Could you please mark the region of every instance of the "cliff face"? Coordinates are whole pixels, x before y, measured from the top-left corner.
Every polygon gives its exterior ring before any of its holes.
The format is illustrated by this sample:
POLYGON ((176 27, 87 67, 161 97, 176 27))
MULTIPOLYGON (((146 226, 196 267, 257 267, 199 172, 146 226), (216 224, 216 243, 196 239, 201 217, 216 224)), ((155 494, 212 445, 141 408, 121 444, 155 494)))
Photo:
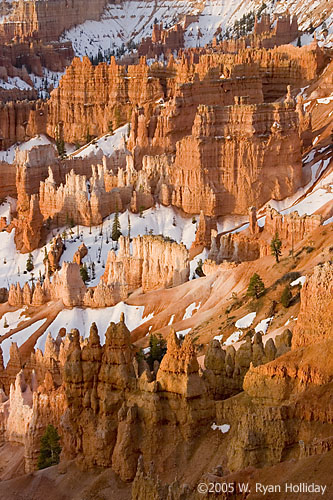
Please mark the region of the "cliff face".
POLYGON ((287 96, 284 104, 244 104, 244 100, 236 99, 237 103, 232 106, 199 106, 194 121, 191 134, 176 143, 176 152, 174 156, 148 157, 144 158, 141 179, 145 179, 144 185, 148 184, 163 203, 175 205, 188 213, 199 213, 202 209, 205 215, 215 216, 247 212, 249 205, 256 203, 262 205, 271 198, 280 199, 290 195, 303 184, 301 157, 301 143, 298 131, 298 117, 293 99, 287 96), (157 183, 155 177, 161 179, 157 183))
POLYGON ((120 237, 119 244, 119 250, 117 258, 112 250, 109 252, 104 275, 102 279, 108 285, 117 282, 128 285, 129 291, 131 291, 142 286, 143 291, 147 291, 163 287, 164 288, 181 284, 188 280, 189 274, 189 257, 188 252, 184 245, 166 241, 163 237, 153 236, 140 236, 132 240, 133 250, 132 255, 130 255, 128 238, 120 237))
MULTIPOLYGON (((71 62, 74 56, 74 53, 70 42, 61 43, 57 42, 50 44, 46 44, 36 40, 25 42, 19 41, 2 44, 0 48, 0 57, 1 77, 6 81, 8 76, 13 77, 18 76, 32 86, 33 84, 30 78, 29 74, 33 73, 38 76, 43 77, 43 67, 51 71, 62 72, 71 62)), ((48 82, 49 86, 52 83, 48 82)))
POLYGON ((0 128, 1 136, 0 145, 1 149, 6 149, 16 142, 23 142, 38 134, 45 133, 46 127, 47 112, 45 103, 38 101, 24 101, 16 102, 12 101, 7 103, 1 103, 0 108, 0 128))
POLYGON ((88 135, 97 136, 109 131, 110 125, 115 129, 128 120, 131 106, 142 105, 147 102, 154 102, 164 96, 161 83, 154 73, 146 64, 144 58, 135 66, 129 66, 127 72, 125 67, 116 64, 115 59, 111 58, 110 66, 105 63, 94 66, 90 63, 89 59, 85 57, 83 61, 74 58, 72 65, 68 68, 57 89, 52 92, 49 107, 50 118, 48 122, 47 131, 53 137, 55 127, 62 121, 65 141, 73 142, 85 140, 88 135))
POLYGON ((49 176, 40 185, 39 193, 40 197, 40 209, 45 219, 53 219, 57 225, 61 225, 66 224, 70 218, 77 224, 87 225, 97 225, 101 223, 104 217, 115 211, 117 206, 120 211, 122 208, 122 201, 118 191, 113 191, 107 192, 105 185, 105 172, 102 166, 92 167, 92 177, 88 180, 85 175, 75 174, 74 169, 67 174, 65 183, 58 186, 54 178, 52 169, 49 170, 49 176))
POLYGON ((166 67, 156 63, 148 67, 143 57, 139 64, 126 68, 117 64, 112 57, 110 65, 102 63, 94 67, 86 57, 82 61, 75 59, 62 79, 59 88, 53 91, 49 104, 49 112, 48 133, 53 136, 55 128, 59 122, 63 122, 65 141, 72 142, 83 139, 88 135, 100 135, 109 130, 110 121, 114 128, 130 119, 132 110, 138 106, 144 108, 136 112, 130 142, 131 147, 135 146, 146 147, 149 141, 155 148, 175 149, 175 143, 190 132, 198 105, 232 105, 236 96, 249 96, 249 103, 260 103, 263 96, 265 101, 272 101, 286 94, 287 85, 299 85, 315 77, 323 65, 323 55, 318 47, 294 50, 285 47, 269 51, 248 49, 237 54, 203 54, 195 58, 195 50, 175 61, 171 57, 166 67), (164 106, 163 101, 170 98, 175 98, 171 102, 164 106))
POLYGON ((283 244, 283 248, 287 247, 292 247, 303 240, 317 229, 322 223, 322 217, 316 214, 299 216, 297 211, 283 215, 274 209, 268 206, 266 210, 265 227, 259 227, 257 223, 256 212, 255 206, 249 209, 249 217, 250 221, 249 228, 239 233, 231 233, 218 237, 217 231, 211 231, 211 246, 209 254, 209 258, 219 264, 225 260, 230 261, 252 261, 271 254, 270 242, 277 232, 283 244))
POLYGON ((207 215, 224 215, 232 213, 243 213, 258 200, 260 205, 272 198, 281 199, 293 193, 302 183, 301 156, 297 116, 293 107, 286 105, 281 108, 275 105, 237 105, 227 108, 219 108, 199 107, 192 131, 192 136, 182 140, 177 145, 174 174, 170 180, 174 186, 173 195, 174 204, 183 208, 185 212, 196 213, 202 208, 207 215), (263 168, 265 172, 265 181, 263 181, 263 168), (242 123, 241 129, 238 123, 242 123))
POLYGON ((294 332, 295 336, 293 340, 293 349, 305 346, 331 338, 333 333, 332 329, 333 321, 333 263, 325 262, 327 263, 315 267, 314 272, 306 281, 303 286, 301 292, 301 307, 296 326, 294 332))
POLYGON ((100 17, 106 4, 106 0, 98 0, 91 2, 84 0, 74 0, 70 3, 63 0, 49 0, 41 2, 36 0, 28 0, 15 3, 11 14, 7 18, 6 22, 1 24, 0 35, 0 39, 2 42, 9 42, 16 37, 20 40, 28 40, 35 39, 45 41, 54 41, 58 39, 62 32, 75 25, 83 23, 87 19, 98 20, 100 17))

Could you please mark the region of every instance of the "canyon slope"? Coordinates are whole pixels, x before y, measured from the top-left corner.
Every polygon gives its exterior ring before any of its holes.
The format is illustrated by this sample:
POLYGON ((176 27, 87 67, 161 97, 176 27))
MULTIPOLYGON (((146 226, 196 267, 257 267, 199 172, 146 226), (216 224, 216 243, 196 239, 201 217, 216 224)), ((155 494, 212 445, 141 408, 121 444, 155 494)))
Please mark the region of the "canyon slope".
POLYGON ((0 498, 48 499, 191 500, 218 498, 239 500, 265 498, 255 490, 257 483, 281 485, 270 498, 283 498, 285 482, 315 482, 326 488, 317 498, 331 498, 332 428, 333 273, 333 66, 331 44, 331 6, 287 0, 278 3, 206 1, 199 5, 189 2, 104 2, 31 0, 1 6, 0 110, 0 498), (41 438, 51 425, 57 430, 61 451, 58 462, 40 471, 41 438), (232 484, 234 491, 213 493, 197 490, 201 483, 232 484))

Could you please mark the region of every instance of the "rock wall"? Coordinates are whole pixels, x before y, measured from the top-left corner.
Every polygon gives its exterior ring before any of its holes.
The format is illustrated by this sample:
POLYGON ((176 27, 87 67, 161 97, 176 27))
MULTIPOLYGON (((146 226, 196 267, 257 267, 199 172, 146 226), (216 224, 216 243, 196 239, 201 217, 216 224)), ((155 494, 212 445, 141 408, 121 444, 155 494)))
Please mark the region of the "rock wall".
POLYGON ((188 213, 197 213, 203 210, 206 215, 225 215, 233 213, 246 213, 250 205, 256 203, 263 204, 271 198, 282 199, 290 195, 302 185, 301 148, 298 132, 298 117, 292 104, 273 104, 247 105, 238 103, 233 106, 225 107, 217 107, 199 106, 191 135, 178 142, 175 160, 175 167, 170 173, 169 182, 172 187, 172 204, 181 208, 188 213))
POLYGON ((293 349, 319 342, 332 338, 333 332, 333 265, 330 261, 315 267, 312 275, 307 279, 302 287, 301 294, 301 306, 297 324, 294 330, 293 349))
POLYGON ((82 23, 88 19, 99 20, 100 17, 106 4, 106 0, 98 0, 91 2, 84 0, 74 0, 70 3, 63 0, 49 0, 45 1, 31 0, 26 1, 20 1, 14 4, 11 14, 7 17, 6 22, 1 24, 0 33, 0 39, 2 43, 9 42, 14 38, 21 41, 28 40, 57 41, 62 32, 71 27, 82 23))
POLYGON ((87 136, 97 136, 109 131, 110 122, 114 130, 129 119, 132 106, 141 105, 147 102, 154 102, 160 98, 164 97, 164 92, 159 78, 155 76, 154 68, 148 67, 143 57, 138 65, 128 67, 127 72, 125 67, 117 65, 113 57, 109 65, 102 63, 94 67, 86 56, 82 61, 76 57, 62 79, 58 88, 53 91, 48 105, 49 109, 49 119, 47 129, 48 134, 54 137, 54 131, 59 122, 63 122, 63 131, 65 140, 70 142, 85 141, 87 136))
POLYGON ((283 215, 271 207, 267 207, 266 212, 266 216, 264 230, 267 233, 272 236, 278 233, 281 240, 290 245, 296 244, 301 241, 317 229, 322 223, 322 217, 319 215, 307 215, 299 216, 298 212, 296 211, 289 214, 283 215))
POLYGON ((0 107, 0 133, 1 137, 0 142, 0 148, 5 150, 13 144, 17 142, 22 142, 28 140, 37 134, 45 133, 46 127, 47 112, 45 103, 38 101, 1 102, 0 107))
POLYGON ((103 219, 118 208, 118 210, 122 210, 122 201, 118 190, 106 191, 105 182, 105 170, 102 166, 92 167, 92 177, 88 180, 85 175, 75 174, 73 169, 66 176, 66 180, 64 184, 57 185, 53 175, 52 169, 49 169, 49 176, 40 185, 39 193, 40 199, 40 209, 44 219, 50 219, 54 220, 57 226, 65 225, 70 219, 76 224, 88 226, 101 224, 103 219))
POLYGON ((211 243, 208 258, 219 264, 225 260, 230 261, 252 261, 271 254, 270 244, 273 237, 277 233, 282 242, 282 248, 292 247, 304 239, 316 230, 322 223, 322 217, 316 214, 299 216, 297 211, 284 215, 268 206, 266 210, 265 227, 259 227, 257 223, 256 212, 255 206, 249 209, 250 224, 249 228, 239 233, 231 233, 218 237, 216 230, 211 232, 211 243))
POLYGON ((283 333, 276 337, 275 341, 270 338, 264 345, 262 339, 262 334, 259 332, 254 334, 253 338, 247 336, 245 340, 236 351, 232 345, 225 349, 221 348, 221 343, 217 340, 212 340, 209 345, 204 361, 206 370, 204 373, 204 377, 210 392, 215 399, 224 399, 232 396, 242 391, 244 378, 250 367, 254 367, 268 363, 290 350, 291 346, 292 333, 287 328, 283 333))
MULTIPOLYGON (((74 53, 70 42, 60 43, 45 44, 39 41, 34 40, 29 42, 13 42, 1 45, 0 50, 0 58, 1 76, 6 82, 8 76, 13 77, 18 76, 30 85, 34 85, 28 74, 33 73, 38 76, 43 77, 43 67, 56 72, 62 72, 71 62, 74 56, 74 53)), ((48 85, 52 86, 52 81, 48 81, 48 85)))
POLYGON ((163 23, 159 24, 154 23, 151 37, 147 37, 142 39, 138 48, 138 52, 139 56, 145 56, 148 58, 159 58, 161 55, 168 56, 174 52, 184 47, 184 31, 181 24, 176 24, 170 29, 163 29, 163 23))
POLYGON ((189 255, 187 250, 183 244, 178 244, 175 242, 170 242, 159 236, 150 236, 146 235, 133 238, 132 244, 133 250, 130 256, 130 239, 121 236, 119 240, 119 249, 117 257, 112 249, 108 255, 105 271, 102 279, 107 286, 111 285, 115 283, 119 283, 128 287, 128 291, 131 292, 142 286, 143 291, 147 291, 162 288, 166 288, 179 285, 187 281, 189 277, 189 255))

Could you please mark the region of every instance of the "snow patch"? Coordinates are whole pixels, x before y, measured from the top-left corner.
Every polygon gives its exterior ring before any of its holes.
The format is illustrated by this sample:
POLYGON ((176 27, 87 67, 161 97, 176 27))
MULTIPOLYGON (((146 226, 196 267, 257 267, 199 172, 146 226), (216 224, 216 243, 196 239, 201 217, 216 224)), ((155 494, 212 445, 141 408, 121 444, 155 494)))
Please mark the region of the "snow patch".
POLYGON ((72 328, 77 328, 83 338, 89 337, 90 327, 94 321, 97 326, 102 346, 105 342, 105 334, 108 327, 111 322, 118 323, 120 319, 121 313, 124 313, 124 320, 127 328, 131 331, 145 322, 147 317, 143 318, 144 306, 138 306, 128 305, 123 302, 120 302, 114 306, 103 308, 104 310, 88 308, 81 308, 65 309, 61 311, 42 336, 38 340, 35 347, 44 351, 46 339, 49 331, 54 339, 57 337, 59 331, 62 327, 66 328, 67 334, 72 328))
POLYGON ((255 318, 257 313, 255 312, 251 312, 253 313, 250 313, 236 321, 235 326, 237 328, 246 328, 250 327, 253 322, 255 318))
POLYGON ((189 333, 189 330, 190 332, 191 328, 186 328, 188 329, 181 330, 176 332, 177 337, 180 338, 180 336, 184 336, 189 333))
POLYGON ((263 332, 265 335, 270 324, 274 317, 273 315, 272 317, 267 318, 260 321, 255 328, 255 332, 263 332))
POLYGON ((14 334, 1 342, 0 346, 1 346, 3 352, 4 366, 6 366, 9 360, 10 356, 10 349, 12 342, 16 342, 19 347, 26 341, 30 338, 30 336, 38 330, 45 322, 47 318, 44 318, 34 323, 28 327, 14 334))
POLYGON ((306 280, 306 276, 302 276, 290 283, 290 286, 295 286, 299 285, 303 286, 306 280))
POLYGON ((226 346, 233 344, 233 343, 238 341, 242 335, 243 333, 243 331, 239 330, 240 331, 236 331, 229 336, 227 340, 222 344, 226 346))
POLYGON ((228 432, 230 430, 230 426, 231 425, 227 424, 218 425, 214 423, 211 425, 211 429, 214 430, 220 430, 223 434, 228 432))

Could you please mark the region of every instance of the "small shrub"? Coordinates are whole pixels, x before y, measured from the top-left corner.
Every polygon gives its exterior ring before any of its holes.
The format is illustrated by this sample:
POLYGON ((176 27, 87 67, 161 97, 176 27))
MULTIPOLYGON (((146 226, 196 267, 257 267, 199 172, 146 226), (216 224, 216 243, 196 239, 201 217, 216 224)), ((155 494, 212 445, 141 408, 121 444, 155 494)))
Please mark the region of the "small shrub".
POLYGON ((290 289, 289 286, 286 286, 283 291, 281 297, 281 302, 284 307, 287 308, 289 307, 292 299, 292 294, 290 289))

